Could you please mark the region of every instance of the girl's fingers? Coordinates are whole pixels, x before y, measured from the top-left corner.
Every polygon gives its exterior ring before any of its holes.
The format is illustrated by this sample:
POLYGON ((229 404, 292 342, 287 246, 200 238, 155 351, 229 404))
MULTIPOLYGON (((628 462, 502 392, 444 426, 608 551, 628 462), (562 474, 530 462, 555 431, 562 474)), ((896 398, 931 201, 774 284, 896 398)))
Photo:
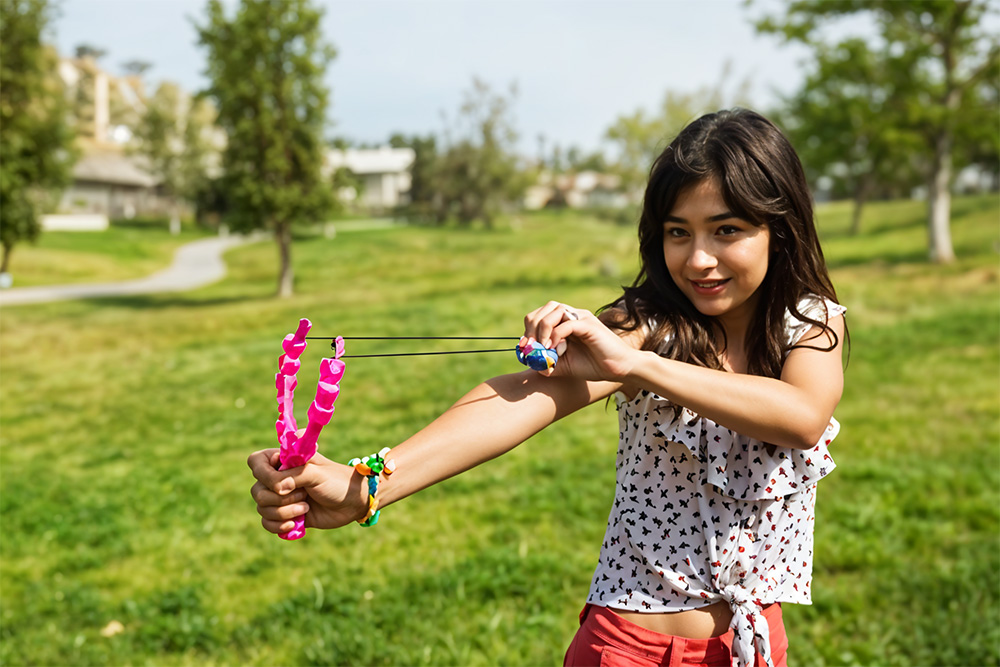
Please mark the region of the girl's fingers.
POLYGON ((533 339, 546 347, 550 348, 559 343, 558 339, 553 338, 553 330, 563 322, 579 320, 589 314, 587 310, 576 309, 559 302, 551 301, 544 306, 529 314, 525 319, 525 339, 533 339))
POLYGON ((264 519, 272 521, 287 521, 308 513, 310 506, 306 503, 295 503, 290 505, 277 507, 273 506, 258 506, 257 510, 259 515, 264 519))
POLYGON ((525 318, 525 338, 543 343, 551 330, 551 325, 547 324, 546 320, 562 305, 557 302, 552 301, 528 314, 525 318))
POLYGON ((546 347, 554 347, 559 355, 562 355, 565 349, 567 339, 590 330, 597 321, 589 311, 582 309, 575 309, 565 306, 561 316, 561 320, 554 325, 549 338, 550 344, 546 347))
POLYGON ((306 500, 307 494, 305 490, 299 489, 295 490, 288 494, 282 495, 276 493, 266 487, 262 482, 256 482, 251 489, 251 495, 258 506, 283 506, 298 502, 302 502, 306 500))
POLYGON ((276 469, 279 463, 279 449, 266 449, 251 454, 247 461, 254 477, 267 488, 283 495, 295 489, 294 482, 290 483, 286 481, 289 477, 288 471, 280 471, 276 469))
POLYGON ((266 531, 276 534, 282 534, 291 531, 295 526, 294 521, 287 520, 285 521, 275 521, 266 519, 262 519, 261 523, 266 531))

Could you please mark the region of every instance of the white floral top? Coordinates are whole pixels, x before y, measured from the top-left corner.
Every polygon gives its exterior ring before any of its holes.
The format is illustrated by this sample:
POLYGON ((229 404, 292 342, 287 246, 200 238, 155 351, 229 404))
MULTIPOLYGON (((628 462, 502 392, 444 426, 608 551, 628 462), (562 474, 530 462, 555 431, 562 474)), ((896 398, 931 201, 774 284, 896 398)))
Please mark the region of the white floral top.
MULTIPOLYGON (((839 430, 839 423, 832 418, 821 440, 809 451, 778 447, 772 456, 764 444, 683 409, 675 420, 673 403, 653 393, 642 390, 632 401, 618 394, 620 440, 617 457, 616 494, 587 602, 595 605, 641 612, 671 612, 698 608, 725 600, 733 608, 733 666, 754 664, 754 646, 771 666, 768 626, 760 611, 763 605, 776 602, 811 603, 810 592, 816 483, 836 467, 827 449, 839 430)), ((841 305, 814 297, 799 303, 802 314, 823 321, 846 312, 841 305)), ((785 314, 789 345, 796 344, 812 325, 785 314)))

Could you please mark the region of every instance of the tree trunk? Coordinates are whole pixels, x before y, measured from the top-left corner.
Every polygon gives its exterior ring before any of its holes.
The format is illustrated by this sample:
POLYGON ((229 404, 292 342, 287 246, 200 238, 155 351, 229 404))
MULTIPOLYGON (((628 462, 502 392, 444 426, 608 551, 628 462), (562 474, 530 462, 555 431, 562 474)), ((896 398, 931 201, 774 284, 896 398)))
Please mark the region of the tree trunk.
POLYGON ((291 247, 292 241, 291 224, 287 222, 276 223, 276 240, 278 241, 280 257, 280 271, 278 289, 277 295, 281 298, 288 298, 293 296, 294 275, 291 260, 291 247))
MULTIPOLYGON (((945 95, 942 101, 945 115, 936 133, 932 137, 934 154, 931 169, 928 196, 928 221, 929 255, 932 262, 941 264, 954 262, 955 258, 950 233, 950 207, 951 201, 950 190, 952 175, 952 156, 954 133, 954 118, 960 105, 961 91, 955 84, 954 75, 956 64, 951 37, 943 41, 941 54, 945 83, 945 95)), ((956 18, 969 8, 970 2, 958 3, 956 18)))
POLYGON ((852 217, 852 221, 850 229, 850 234, 855 237, 860 233, 861 227, 861 216, 863 207, 867 200, 873 180, 872 173, 866 173, 860 177, 854 192, 852 217))
POLYGON ((13 246, 11 245, 3 244, 2 248, 3 252, 2 260, 0 260, 0 273, 8 273, 9 265, 13 246))
POLYGON ((950 189, 952 166, 952 134, 950 128, 943 128, 935 138, 933 163, 928 188, 928 201, 929 215, 928 219, 929 253, 931 261, 938 263, 949 263, 955 260, 950 231, 950 189))

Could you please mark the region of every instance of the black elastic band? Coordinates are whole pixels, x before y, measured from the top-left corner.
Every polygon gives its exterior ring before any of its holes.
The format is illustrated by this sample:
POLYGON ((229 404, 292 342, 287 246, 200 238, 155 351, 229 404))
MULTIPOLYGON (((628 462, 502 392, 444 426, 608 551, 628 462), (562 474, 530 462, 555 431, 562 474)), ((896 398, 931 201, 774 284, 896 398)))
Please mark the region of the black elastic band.
MULTIPOLYGON (((481 337, 459 336, 411 336, 355 337, 343 337, 344 340, 357 341, 411 340, 503 340, 516 341, 521 339, 514 337, 481 337)), ((340 358, 348 359, 354 358, 400 357, 409 356, 428 356, 458 354, 490 353, 495 352, 509 352, 514 348, 505 348, 503 349, 446 351, 426 352, 392 353, 353 355, 344 355, 340 358)), ((306 336, 305 340, 331 340, 331 349, 335 349, 337 337, 306 336)))
POLYGON ((344 355, 340 357, 341 359, 364 358, 389 357, 422 356, 444 355, 457 354, 491 353, 496 352, 511 352, 515 348, 506 348, 502 349, 478 350, 443 351, 431 352, 393 353, 354 355, 344 355))
MULTIPOLYGON (((437 336, 415 337, 411 336, 397 337, 393 336, 387 337, 343 337, 344 340, 352 340, 356 341, 365 340, 519 340, 519 337, 445 337, 437 336)), ((328 337, 306 336, 305 340, 336 340, 337 337, 328 337)))

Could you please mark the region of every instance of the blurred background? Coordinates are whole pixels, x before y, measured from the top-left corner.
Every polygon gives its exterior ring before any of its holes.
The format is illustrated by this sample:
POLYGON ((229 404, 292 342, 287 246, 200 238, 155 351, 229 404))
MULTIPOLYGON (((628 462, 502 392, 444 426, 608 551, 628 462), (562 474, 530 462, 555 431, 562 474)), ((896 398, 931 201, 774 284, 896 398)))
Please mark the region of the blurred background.
MULTIPOLYGON (((852 331, 835 475, 824 481, 818 508, 813 605, 786 608, 793 664, 987 665, 1000 663, 1000 0, 597 2, 205 0, 0 0, 0 660, 4 664, 559 664, 589 585, 614 488, 615 414, 595 405, 499 459, 390 508, 376 532, 349 528, 287 544, 259 529, 243 461, 255 449, 272 446, 274 358, 301 316, 314 321, 314 335, 518 335, 524 313, 551 299, 593 309, 613 300, 638 271, 635 224, 650 163, 682 127, 705 112, 736 106, 754 107, 782 127, 798 150, 812 187, 825 254, 852 331), (144 283, 195 246, 209 253, 144 283), (206 270, 224 250, 225 269, 206 270)), ((510 354, 357 361, 350 364, 338 412, 319 444, 325 455, 342 460, 400 442, 485 377, 518 370, 510 354)), ((323 354, 315 343, 303 359, 303 392, 323 354)))

